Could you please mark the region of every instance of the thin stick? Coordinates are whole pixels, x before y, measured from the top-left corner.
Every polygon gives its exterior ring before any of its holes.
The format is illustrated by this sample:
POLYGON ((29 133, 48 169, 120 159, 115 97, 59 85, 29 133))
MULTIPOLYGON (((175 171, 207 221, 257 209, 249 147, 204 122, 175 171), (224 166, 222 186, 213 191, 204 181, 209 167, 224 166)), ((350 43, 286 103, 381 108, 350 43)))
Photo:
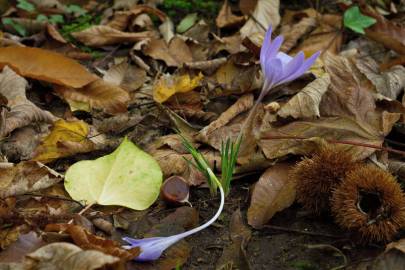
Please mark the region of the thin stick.
POLYGON ((23 193, 25 194, 17 195, 18 196, 26 196, 41 197, 45 198, 54 199, 60 200, 73 202, 79 204, 80 206, 80 207, 84 208, 85 206, 80 202, 70 198, 62 197, 54 195, 47 195, 32 193, 23 193))
POLYGON ((301 230, 288 228, 272 225, 265 225, 262 227, 274 230, 292 233, 302 234, 306 235, 315 236, 325 237, 338 239, 342 239, 342 237, 340 236, 329 234, 323 233, 319 233, 307 231, 303 231, 301 230))
MULTIPOLYGON (((81 216, 95 204, 92 203, 87 205, 86 204, 86 208, 85 206, 78 214, 80 216, 81 216)), ((67 224, 72 224, 74 220, 75 219, 71 219, 67 224)))
MULTIPOLYGON (((399 154, 405 156, 405 151, 398 150, 386 147, 364 143, 356 142, 352 141, 342 140, 324 139, 328 142, 331 143, 340 144, 351 145, 375 149, 389 152, 399 154)), ((268 135, 263 137, 265 138, 263 139, 273 139, 278 140, 287 139, 302 140, 306 140, 311 138, 302 137, 298 136, 278 136, 268 135)))

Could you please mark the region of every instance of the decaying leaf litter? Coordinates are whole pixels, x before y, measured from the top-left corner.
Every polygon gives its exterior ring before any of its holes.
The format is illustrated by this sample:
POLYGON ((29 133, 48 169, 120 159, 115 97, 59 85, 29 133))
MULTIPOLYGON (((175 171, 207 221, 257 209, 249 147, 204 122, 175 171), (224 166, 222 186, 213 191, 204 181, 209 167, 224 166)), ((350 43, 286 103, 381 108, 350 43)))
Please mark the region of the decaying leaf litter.
POLYGON ((1 208, 0 263, 6 269, 357 269, 402 269, 404 258, 405 198, 403 189, 404 66, 404 5, 393 1, 281 1, 276 0, 204 1, 165 0, 161 1, 50 1, 0 1, 2 16, 0 59, 1 208))

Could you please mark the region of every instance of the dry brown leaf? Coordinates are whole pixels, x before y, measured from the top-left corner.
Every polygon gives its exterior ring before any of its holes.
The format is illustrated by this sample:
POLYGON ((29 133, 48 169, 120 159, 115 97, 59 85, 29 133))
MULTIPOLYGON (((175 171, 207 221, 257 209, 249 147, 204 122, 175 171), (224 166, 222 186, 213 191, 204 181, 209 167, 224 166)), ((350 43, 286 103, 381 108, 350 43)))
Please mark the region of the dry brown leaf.
POLYGON ((22 47, 7 47, 3 48, 0 48, 0 68, 2 68, 6 65, 10 66, 15 72, 22 76, 45 81, 74 88, 78 88, 96 80, 98 78, 89 72, 81 65, 77 62, 60 54, 50 51, 38 48, 22 47))
POLYGON ((166 15, 161 11, 150 6, 144 5, 133 5, 130 10, 124 11, 119 11, 115 12, 113 18, 108 22, 107 26, 109 26, 113 28, 118 30, 123 31, 129 26, 127 25, 131 25, 133 20, 139 15, 143 13, 146 13, 151 14, 156 16, 162 21, 166 20, 166 15))
POLYGON ((323 94, 327 91, 330 84, 330 76, 326 73, 309 84, 293 97, 277 112, 278 116, 285 118, 290 116, 296 119, 299 118, 315 118, 320 116, 319 107, 323 94))
POLYGON ((242 66, 236 65, 232 60, 228 60, 227 63, 223 64, 216 72, 213 76, 213 78, 220 87, 225 90, 226 93, 241 94, 249 92, 253 90, 258 89, 262 86, 263 82, 263 77, 257 75, 258 68, 256 65, 242 66))
POLYGON ((236 34, 232 36, 226 37, 217 37, 214 33, 213 36, 215 39, 215 41, 212 46, 212 50, 214 54, 217 54, 223 50, 224 50, 231 54, 235 54, 245 49, 242 45, 242 39, 240 35, 236 34))
POLYGON ((4 137, 6 136, 16 129, 26 126, 34 122, 42 122, 51 123, 57 119, 50 112, 42 110, 26 98, 26 93, 27 81, 18 75, 11 69, 7 66, 5 66, 0 74, 0 94, 4 96, 7 100, 7 105, 11 110, 1 110, 0 125, 0 137, 4 137))
POLYGON ((133 43, 139 41, 150 38, 156 37, 156 33, 151 31, 137 32, 138 33, 124 32, 120 31, 108 26, 104 25, 96 25, 79 32, 73 32, 72 36, 81 42, 88 46, 95 47, 99 47, 127 42, 133 43))
POLYGON ((258 0, 240 0, 239 3, 239 7, 241 11, 244 15, 252 15, 250 14, 254 11, 257 4, 258 0))
POLYGON ((119 87, 115 85, 105 82, 102 78, 89 84, 82 88, 77 89, 62 87, 55 88, 55 91, 65 99, 68 101, 70 101, 82 103, 89 104, 91 108, 102 109, 109 113, 114 114, 125 112, 129 101, 129 95, 126 91, 119 87))
POLYGON ((27 255, 23 263, 23 269, 28 270, 42 269, 53 270, 94 270, 109 266, 112 269, 118 270, 118 267, 113 267, 112 265, 119 262, 119 258, 105 254, 99 251, 93 250, 84 250, 70 243, 60 242, 49 244, 38 249, 34 252, 27 255))
POLYGON ((147 55, 155 59, 164 61, 168 66, 174 66, 178 67, 185 63, 192 62, 193 60, 192 53, 187 45, 182 39, 178 37, 173 37, 170 42, 168 46, 163 39, 155 39, 151 40, 147 47, 142 51, 147 55))
POLYGON ((371 39, 382 44, 386 47, 393 50, 402 55, 405 54, 405 27, 402 26, 385 18, 377 12, 373 10, 367 5, 363 4, 365 5, 360 5, 361 12, 365 15, 372 17, 378 21, 375 24, 365 29, 366 36, 371 39))
POLYGON ((133 65, 127 64, 129 63, 125 61, 121 63, 113 66, 106 72, 107 73, 103 76, 103 80, 109 83, 119 86, 128 91, 134 91, 140 88, 144 83, 146 79, 146 71, 143 69, 133 65))
POLYGON ((355 63, 357 68, 370 80, 375 87, 378 92, 388 98, 396 100, 398 96, 403 91, 405 84, 405 69, 403 66, 399 65, 394 66, 387 70, 381 73, 378 63, 370 57, 362 57, 357 59, 356 59, 355 63))
POLYGON ((325 57, 325 68, 331 79, 331 83, 329 89, 323 96, 320 106, 320 111, 322 116, 343 116, 352 117, 356 120, 364 124, 368 124, 378 130, 380 129, 380 117, 376 111, 375 112, 376 106, 374 99, 374 88, 365 76, 360 73, 351 60, 342 56, 336 56, 328 53, 325 57))
POLYGON ((341 29, 342 21, 342 17, 338 15, 324 14, 326 15, 318 15, 317 18, 318 25, 315 30, 310 33, 301 44, 292 51, 292 54, 303 51, 307 57, 319 51, 324 52, 322 53, 329 52, 335 54, 339 53, 342 43, 343 38, 341 29))
POLYGON ((281 27, 280 34, 284 37, 284 41, 280 49, 281 51, 286 52, 290 51, 293 47, 297 44, 298 40, 308 33, 310 32, 316 27, 317 23, 316 19, 311 17, 304 17, 297 23, 293 25, 286 24, 281 27))
POLYGON ((261 228, 264 225, 274 216, 274 214, 290 206, 294 202, 296 194, 296 184, 289 174, 293 165, 286 163, 279 163, 267 169, 263 174, 255 185, 253 191, 250 205, 247 213, 249 225, 257 229, 261 228))
POLYGON ((18 227, 7 227, 5 228, 0 230, 0 247, 3 251, 5 249, 12 244, 16 242, 20 235, 20 228, 18 227))
MULTIPOLYGON (((334 140, 349 141, 369 144, 377 146, 381 146, 384 139, 380 133, 365 123, 355 121, 351 118, 341 117, 323 117, 319 119, 311 121, 296 121, 280 127, 269 128, 262 130, 261 138, 259 144, 267 158, 270 159, 280 158, 289 154, 302 155, 307 155, 313 152, 320 144, 325 142, 319 138, 330 140, 334 140), (313 138, 306 140, 302 138, 313 138)), ((368 147, 362 147, 350 145, 342 145, 346 150, 350 152, 355 160, 361 160, 371 155, 376 150, 368 147)))
POLYGON ((50 232, 65 232, 69 234, 75 244, 81 248, 85 250, 97 250, 104 253, 120 258, 122 260, 127 261, 131 260, 135 258, 140 255, 140 250, 138 247, 130 249, 123 249, 120 243, 94 235, 89 232, 84 228, 78 225, 68 224, 49 224, 45 227, 45 231, 50 232))
POLYGON ((232 13, 231 7, 228 2, 228 0, 225 0, 223 5, 216 19, 216 23, 217 27, 222 28, 235 26, 240 24, 245 20, 244 16, 237 16, 232 13))
POLYGON ((40 163, 31 161, 21 162, 11 167, 7 168, 0 168, 0 175, 2 180, 0 186, 0 198, 5 198, 11 196, 20 195, 25 193, 30 192, 41 190, 49 187, 62 180, 64 177, 51 169, 40 163))
MULTIPOLYGON (((258 41, 259 36, 263 37, 265 32, 267 28, 271 25, 273 29, 276 29, 280 22, 280 17, 279 13, 280 1, 278 0, 258 0, 256 7, 251 16, 256 19, 250 18, 240 30, 242 38, 248 37, 250 40, 258 41), (264 26, 266 29, 263 29, 264 26)), ((254 42, 259 44, 262 42, 254 42)))
MULTIPOLYGON (((219 138, 217 134, 213 132, 226 125, 238 115, 242 113, 247 111, 253 107, 254 98, 252 94, 248 94, 241 97, 235 103, 219 116, 219 118, 208 125, 199 132, 198 139, 209 144, 216 149, 220 150, 222 142, 225 138, 221 136, 219 138)), ((238 133, 234 134, 231 136, 238 136, 238 133)))
POLYGON ((400 119, 402 115, 402 113, 393 113, 385 111, 383 111, 382 114, 382 131, 385 137, 386 136, 391 132, 391 131, 395 123, 397 123, 400 119))
POLYGON ((232 242, 230 245, 224 248, 221 258, 217 261, 215 270, 225 269, 229 269, 233 267, 240 269, 248 270, 252 268, 251 267, 246 253, 247 246, 249 241, 251 237, 251 232, 250 228, 245 225, 243 219, 240 209, 237 209, 232 215, 229 227, 230 235, 232 242))
POLYGON ((17 241, 12 244, 5 250, 0 253, 0 262, 5 263, 20 262, 24 258, 26 254, 30 253, 41 247, 45 245, 45 242, 34 232, 32 231, 26 234, 19 235, 17 241))

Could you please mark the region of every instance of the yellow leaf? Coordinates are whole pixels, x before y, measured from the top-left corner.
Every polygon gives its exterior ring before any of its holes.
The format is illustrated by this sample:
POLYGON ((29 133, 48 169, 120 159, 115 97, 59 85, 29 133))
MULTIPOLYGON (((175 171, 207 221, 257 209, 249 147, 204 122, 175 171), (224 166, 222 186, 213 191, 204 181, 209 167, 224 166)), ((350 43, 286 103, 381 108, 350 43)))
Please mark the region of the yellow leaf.
POLYGON ((70 156, 77 153, 82 153, 92 151, 94 148, 94 144, 86 138, 89 132, 89 126, 84 121, 66 121, 62 119, 55 122, 50 134, 47 136, 37 148, 34 160, 43 162, 44 163, 50 162, 59 158, 70 156))
POLYGON ((161 103, 165 102, 167 100, 172 96, 177 93, 183 93, 188 92, 198 87, 203 77, 202 72, 198 76, 191 79, 188 74, 179 76, 175 76, 165 75, 161 77, 155 85, 153 91, 153 97, 156 102, 161 103))

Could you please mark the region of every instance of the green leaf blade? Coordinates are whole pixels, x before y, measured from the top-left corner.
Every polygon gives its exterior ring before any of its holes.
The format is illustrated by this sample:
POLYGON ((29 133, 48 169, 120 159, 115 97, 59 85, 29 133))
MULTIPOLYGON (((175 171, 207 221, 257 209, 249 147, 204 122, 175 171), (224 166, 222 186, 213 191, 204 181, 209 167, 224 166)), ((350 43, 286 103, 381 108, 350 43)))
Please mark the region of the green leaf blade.
POLYGON ((365 29, 373 25, 377 22, 374 18, 367 16, 363 15, 360 11, 359 7, 357 6, 353 6, 345 11, 343 20, 344 22, 344 26, 352 30, 357 33, 364 34, 365 34, 364 29, 365 29))
POLYGON ((136 210, 143 210, 148 208, 157 198, 159 194, 162 181, 162 172, 157 162, 148 154, 139 149, 138 147, 127 139, 124 139, 120 146, 112 153, 92 161, 81 161, 74 164, 70 167, 66 173, 65 180, 65 188, 73 199, 81 201, 84 200, 87 204, 116 205, 124 206, 136 210))

